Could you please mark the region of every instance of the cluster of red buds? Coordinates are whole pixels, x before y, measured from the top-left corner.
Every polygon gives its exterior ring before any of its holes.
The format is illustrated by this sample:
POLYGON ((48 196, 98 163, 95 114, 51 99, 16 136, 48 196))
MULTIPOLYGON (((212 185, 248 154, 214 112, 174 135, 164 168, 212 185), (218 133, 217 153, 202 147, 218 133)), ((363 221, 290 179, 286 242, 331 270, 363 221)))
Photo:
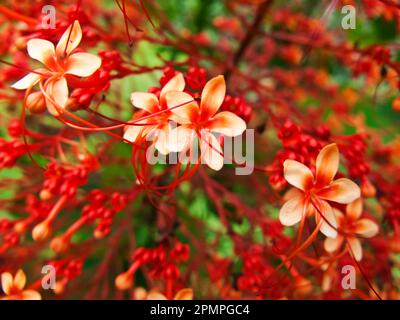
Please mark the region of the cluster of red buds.
POLYGON ((136 249, 132 257, 133 262, 128 270, 117 277, 115 283, 118 288, 122 290, 132 288, 134 273, 140 268, 144 266, 148 267, 149 276, 155 279, 163 279, 165 282, 167 298, 172 294, 172 286, 180 276, 180 272, 178 266, 179 263, 184 262, 188 260, 190 251, 188 245, 182 243, 178 240, 174 240, 166 239, 158 246, 154 248, 145 248, 143 247, 136 249))
POLYGON ((108 90, 110 86, 110 80, 115 79, 122 78, 130 74, 133 71, 123 65, 123 59, 118 51, 112 50, 114 51, 99 51, 99 56, 101 57, 103 62, 100 68, 91 76, 83 80, 77 80, 73 81, 75 89, 71 92, 69 104, 68 105, 71 110, 85 109, 89 107, 94 97, 108 90))
POLYGON ((83 264, 83 260, 74 258, 72 259, 66 259, 49 261, 47 265, 54 267, 55 278, 57 279, 54 290, 57 295, 63 294, 69 282, 78 277, 82 272, 83 264))
POLYGON ((94 238, 100 239, 105 237, 110 234, 112 221, 116 213, 117 213, 124 209, 128 203, 129 196, 116 192, 112 193, 111 196, 105 192, 101 190, 92 190, 88 196, 88 200, 89 204, 85 205, 82 210, 82 216, 89 224, 97 220, 98 223, 94 231, 94 238))
POLYGON ((246 122, 249 122, 251 118, 252 113, 252 109, 246 102, 244 98, 240 97, 234 97, 227 95, 225 98, 221 108, 222 111, 228 111, 232 112, 237 115, 241 118, 246 122))
POLYGON ((324 142, 316 137, 303 131, 300 127, 288 119, 280 128, 278 135, 279 138, 282 142, 284 148, 278 152, 274 161, 267 169, 271 174, 269 179, 272 186, 277 189, 282 189, 287 185, 283 175, 283 162, 287 159, 296 160, 307 165, 311 165, 311 161, 315 156, 324 144, 324 142))
POLYGON ((350 176, 361 181, 361 189, 364 196, 369 197, 374 197, 376 192, 375 188, 370 181, 369 177, 368 177, 371 171, 370 166, 366 158, 367 144, 366 140, 367 136, 364 134, 356 134, 354 135, 348 136, 343 139, 344 143, 340 144, 342 152, 347 161, 347 165, 348 171, 350 176))
POLYGON ((86 184, 88 180, 89 169, 85 165, 77 166, 68 166, 53 162, 48 165, 45 172, 45 179, 41 193, 41 198, 44 200, 50 199, 54 196, 64 196, 69 198, 75 195, 79 187, 86 184))
POLYGON ((0 138, 0 169, 13 167, 16 161, 22 156, 27 153, 27 148, 23 141, 18 140, 14 140, 8 141, 4 139, 0 138))
POLYGON ((241 290, 251 292, 257 295, 264 287, 264 281, 270 274, 273 269, 265 260, 264 252, 262 247, 256 245, 251 247, 248 251, 242 254, 243 266, 242 272, 241 276, 237 279, 238 288, 241 290))

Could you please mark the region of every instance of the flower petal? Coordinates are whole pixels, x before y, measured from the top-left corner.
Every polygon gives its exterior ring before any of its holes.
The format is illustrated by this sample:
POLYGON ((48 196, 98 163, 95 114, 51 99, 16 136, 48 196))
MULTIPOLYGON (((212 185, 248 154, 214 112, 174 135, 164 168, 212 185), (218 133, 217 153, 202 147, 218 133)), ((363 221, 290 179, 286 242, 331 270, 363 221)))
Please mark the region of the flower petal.
POLYGON ((334 213, 336 218, 336 220, 338 224, 338 228, 340 228, 340 227, 343 223, 345 219, 345 216, 339 209, 333 208, 334 213))
POLYGON ((102 62, 100 57, 89 53, 83 52, 80 52, 72 54, 68 57, 66 68, 66 74, 74 75, 80 77, 86 77, 90 76, 100 67, 102 62))
POLYGON ((69 26, 60 39, 56 47, 56 53, 58 57, 65 57, 64 53, 65 51, 67 57, 75 48, 77 48, 82 38, 82 31, 78 20, 75 20, 73 24, 69 26))
POLYGON ((33 86, 39 82, 41 77, 41 75, 40 74, 31 72, 21 79, 12 85, 10 86, 13 88, 19 90, 23 90, 33 86))
POLYGON ((201 158, 212 170, 219 171, 223 167, 224 161, 223 152, 220 144, 215 136, 211 133, 203 130, 200 137, 200 142, 201 158))
POLYGON ((297 197, 301 197, 303 194, 299 189, 295 188, 291 188, 283 195, 283 199, 285 202, 293 198, 297 197))
POLYGON ((324 235, 330 238, 336 238, 338 234, 337 231, 337 226, 338 226, 335 213, 331 206, 325 201, 320 201, 319 204, 318 210, 316 210, 316 217, 317 225, 320 221, 320 219, 323 219, 320 230, 324 235))
POLYGON ((4 272, 3 274, 2 272, 1 279, 2 289, 5 294, 9 295, 13 286, 13 276, 8 272, 4 272))
POLYGON ((333 179, 337 172, 339 164, 339 153, 337 145, 333 143, 324 147, 319 153, 316 160, 316 183, 318 187, 323 187, 329 184, 333 179))
POLYGON ((140 137, 142 136, 143 126, 135 125, 129 125, 131 126, 127 126, 127 128, 124 133, 123 138, 128 141, 133 143, 137 141, 138 137, 140 137))
POLYGON ((337 251, 340 247, 343 242, 344 238, 344 237, 339 235, 335 238, 333 238, 327 237, 324 242, 324 247, 327 252, 331 253, 337 251))
POLYGON ((361 217, 362 211, 362 200, 363 199, 359 198, 354 201, 350 203, 346 206, 346 213, 347 217, 354 221, 357 220, 361 217))
POLYGON ((26 281, 26 276, 23 270, 19 269, 15 275, 14 280, 14 285, 17 289, 21 290, 25 287, 26 281))
POLYGON ((368 238, 374 237, 379 231, 379 227, 376 223, 369 219, 360 219, 356 224, 355 232, 363 237, 368 238))
POLYGON ((158 111, 158 106, 159 102, 157 97, 155 94, 146 92, 135 92, 131 94, 131 102, 135 107, 146 111, 150 113, 154 113, 158 111))
POLYGON ((160 93, 160 102, 163 106, 166 102, 166 93, 172 91, 183 91, 185 87, 185 81, 183 76, 182 73, 178 73, 165 84, 160 93))
POLYGON ((53 101, 52 101, 46 97, 46 104, 49 112, 57 117, 63 110, 59 110, 65 108, 68 98, 68 87, 66 79, 63 77, 56 79, 51 79, 46 83, 45 88, 46 93, 53 101), (54 100, 57 105, 53 103, 54 100))
POLYGON ((156 135, 155 148, 162 154, 167 155, 169 152, 169 139, 170 127, 168 124, 164 126, 160 128, 160 127, 156 129, 156 135))
POLYGON ((311 171, 308 167, 301 163, 297 161, 288 159, 283 163, 284 169, 284 176, 288 183, 295 187, 304 191, 308 189, 312 185, 313 181, 313 175, 311 171))
POLYGON ((135 300, 146 300, 147 296, 147 290, 142 287, 136 287, 134 290, 133 296, 135 300))
POLYGON ((340 203, 346 204, 350 203, 360 197, 360 188, 355 183, 350 180, 346 178, 341 178, 332 182, 329 186, 318 191, 318 196, 323 199, 340 203))
POLYGON ((170 110, 174 115, 170 118, 181 124, 188 124, 196 122, 199 111, 198 105, 197 104, 192 96, 184 92, 176 91, 171 91, 166 94, 166 99, 168 108, 174 108, 170 110))
MULTIPOLYGON (((323 291, 323 292, 327 292, 331 289, 332 285, 332 276, 327 272, 326 271, 323 275, 323 277, 321 287, 323 291)), ((327 239, 329 239, 328 237, 327 239)))
POLYGON ((186 289, 181 289, 181 290, 177 292, 174 298, 174 300, 193 300, 193 290, 189 288, 184 288, 186 289))
POLYGON ((46 66, 50 68, 54 67, 55 59, 55 51, 53 43, 47 40, 39 39, 32 39, 27 42, 27 50, 30 57, 41 62, 42 63, 46 66))
POLYGON ((303 198, 301 197, 295 197, 297 198, 293 198, 285 203, 280 210, 279 215, 279 219, 282 225, 287 226, 292 226, 298 223, 302 218, 303 213, 304 209, 304 205, 303 198))
POLYGON ((168 138, 168 149, 172 152, 180 152, 185 151, 191 147, 193 141, 196 134, 194 130, 187 126, 183 125, 171 130, 171 131, 168 138))
POLYGON ((223 134, 227 136, 232 137, 240 135, 246 130, 246 125, 245 121, 233 113, 228 111, 224 111, 217 114, 209 121, 207 126, 210 131, 223 134))
POLYGON ((45 111, 46 110, 46 106, 44 97, 41 91, 37 91, 37 92, 30 93, 26 98, 26 106, 32 114, 33 113, 41 113, 45 111))
POLYGON ((362 258, 362 247, 360 241, 356 238, 349 238, 348 241, 351 251, 357 261, 360 261, 362 258))
POLYGON ((201 102, 200 106, 201 114, 202 119, 205 120, 213 116, 218 110, 221 106, 224 100, 226 92, 226 86, 224 78, 221 74, 220 76, 215 77, 208 81, 205 86, 202 92, 201 98, 201 102))
POLYGON ((40 300, 42 299, 40 293, 34 290, 26 290, 22 292, 22 300, 40 300))
POLYGON ((150 291, 148 295, 147 296, 147 300, 167 300, 167 298, 162 294, 156 291, 150 291))

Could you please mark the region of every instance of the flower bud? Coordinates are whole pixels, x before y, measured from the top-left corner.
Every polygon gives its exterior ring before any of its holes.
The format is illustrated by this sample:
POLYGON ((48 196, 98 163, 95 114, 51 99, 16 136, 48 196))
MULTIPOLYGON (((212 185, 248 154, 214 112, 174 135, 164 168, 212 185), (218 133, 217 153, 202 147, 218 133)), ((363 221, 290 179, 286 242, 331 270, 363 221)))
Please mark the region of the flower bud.
POLYGON ((133 283, 133 279, 132 275, 125 272, 117 276, 117 277, 115 280, 115 286, 120 290, 126 290, 132 287, 133 283))
POLYGON ((394 99, 392 103, 392 106, 393 110, 398 111, 400 111, 400 97, 398 97, 394 99))
POLYGON ((61 253, 65 251, 69 247, 69 243, 67 239, 63 237, 57 237, 53 239, 50 244, 50 248, 55 252, 57 253, 61 253))
POLYGON ((311 293, 312 289, 312 285, 310 281, 304 277, 298 276, 295 280, 295 292, 299 297, 303 297, 311 293))
POLYGON ((64 281, 57 281, 55 285, 55 289, 54 290, 55 294, 59 295, 63 293, 65 289, 65 285, 64 281))
POLYGON ((20 37, 15 40, 15 46, 18 50, 23 51, 25 51, 26 50, 27 42, 25 38, 24 37, 20 37))
POLYGON ((20 121, 16 119, 10 121, 8 128, 7 127, 9 135, 13 137, 20 137, 23 133, 23 127, 21 121, 20 121))
POLYGON ((68 110, 72 111, 76 111, 80 109, 81 107, 75 98, 69 98, 67 102, 67 106, 68 110))
POLYGON ((138 287, 134 289, 133 298, 136 300, 146 300, 147 296, 147 291, 142 287, 138 287))
POLYGON ((26 102, 26 105, 30 112, 33 113, 43 113, 46 109, 46 105, 45 100, 41 92, 36 92, 28 95, 26 102))
POLYGON ((103 231, 99 229, 95 229, 93 233, 94 238, 98 240, 105 238, 106 236, 103 231))
POLYGON ((51 232, 51 228, 49 223, 45 220, 34 227, 32 231, 32 238, 36 241, 43 241, 47 239, 50 236, 51 232))
POLYGON ((370 198, 375 197, 376 193, 376 189, 369 180, 370 179, 366 178, 364 179, 363 180, 361 186, 362 195, 367 198, 370 198))
POLYGON ((390 250, 396 253, 400 253, 400 238, 395 236, 391 238, 390 237, 389 242, 390 250))
POLYGON ((39 196, 42 201, 44 201, 48 200, 52 198, 52 196, 51 192, 47 189, 43 189, 40 193, 39 196))
POLYGON ((26 225, 22 220, 21 222, 17 222, 14 226, 14 231, 18 234, 24 234, 26 230, 26 225))

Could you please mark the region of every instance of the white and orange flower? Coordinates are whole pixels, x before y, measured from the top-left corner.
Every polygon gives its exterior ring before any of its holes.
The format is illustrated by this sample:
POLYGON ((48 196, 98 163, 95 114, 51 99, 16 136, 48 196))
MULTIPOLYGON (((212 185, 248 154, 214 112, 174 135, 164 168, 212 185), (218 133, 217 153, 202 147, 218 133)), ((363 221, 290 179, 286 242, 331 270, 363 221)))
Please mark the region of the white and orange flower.
POLYGON ((359 262, 362 258, 362 248, 360 238, 369 238, 373 237, 378 233, 379 229, 377 224, 371 220, 366 218, 361 218, 362 212, 362 200, 360 198, 346 206, 346 212, 344 215, 339 209, 334 209, 338 225, 338 235, 335 239, 327 238, 324 243, 325 250, 331 253, 337 251, 342 245, 345 240, 346 240, 355 259, 359 262))
POLYGON ((321 223, 320 231, 328 237, 333 238, 337 237, 337 223, 335 215, 329 201, 345 204, 350 203, 360 197, 360 188, 353 182, 346 178, 334 179, 338 169, 339 163, 339 152, 336 144, 331 144, 324 147, 317 156, 316 163, 316 176, 306 165, 294 160, 286 160, 284 163, 284 176, 288 183, 295 187, 286 197, 290 199, 281 207, 279 218, 281 223, 286 226, 293 226, 299 222, 308 215, 314 214, 318 224, 321 223))
POLYGON ((166 102, 166 93, 173 91, 183 91, 185 87, 185 82, 183 74, 179 73, 169 80, 161 90, 159 99, 155 94, 147 92, 135 92, 131 94, 131 101, 133 105, 141 110, 134 115, 133 120, 148 116, 146 119, 141 120, 133 125, 129 125, 125 127, 124 139, 133 142, 137 142, 141 139, 148 138, 154 141, 155 148, 162 154, 169 154, 168 143, 168 136, 170 129, 169 120, 171 116, 171 111, 168 110, 166 102))
POLYGON ((92 75, 101 65, 101 60, 98 56, 84 52, 74 52, 80 43, 82 38, 82 31, 78 20, 69 26, 60 39, 56 47, 49 41, 42 39, 32 39, 27 42, 27 50, 30 57, 42 63, 46 68, 36 69, 12 85, 12 88, 20 90, 31 90, 38 82, 41 86, 41 92, 30 93, 26 100, 28 109, 34 112, 42 112, 47 108, 50 113, 56 116, 60 114, 67 104, 69 93, 68 85, 66 76, 69 75, 80 77, 87 77, 92 75))
POLYGON ((215 170, 220 170, 223 165, 223 154, 221 146, 218 140, 212 133, 217 133, 232 137, 240 135, 246 130, 246 123, 239 117, 231 112, 225 111, 217 113, 224 100, 226 89, 225 81, 223 76, 217 76, 206 83, 201 95, 200 107, 192 96, 184 92, 169 92, 166 96, 167 104, 173 114, 172 119, 181 125, 171 131, 169 143, 169 148, 171 152, 180 152, 185 153, 189 150, 192 150, 195 138, 198 138, 200 143, 201 159, 211 168, 215 170), (175 107, 181 105, 183 107, 175 107))
POLYGON ((0 299, 5 300, 41 300, 41 297, 40 293, 34 290, 24 290, 26 283, 26 276, 24 272, 20 268, 17 272, 14 277, 8 272, 2 273, 1 278, 2 291, 7 295, 0 299))

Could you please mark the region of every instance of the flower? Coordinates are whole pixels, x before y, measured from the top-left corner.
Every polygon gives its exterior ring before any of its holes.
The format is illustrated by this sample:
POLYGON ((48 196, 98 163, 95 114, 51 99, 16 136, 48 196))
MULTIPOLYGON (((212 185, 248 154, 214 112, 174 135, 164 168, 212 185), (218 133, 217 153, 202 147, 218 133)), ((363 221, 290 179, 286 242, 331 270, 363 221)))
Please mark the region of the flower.
MULTIPOLYGON (((134 294, 134 298, 137 300, 168 300, 165 295, 164 295, 156 290, 151 290, 147 292, 144 288, 140 287, 139 287, 135 289, 134 294)), ((185 288, 183 289, 182 289, 177 292, 172 300, 193 300, 193 290, 189 288, 185 288)))
POLYGON ((132 120, 138 119, 143 116, 147 116, 149 117, 138 122, 134 125, 130 125, 125 127, 124 139, 132 142, 136 142, 140 139, 152 136, 154 140, 155 147, 160 153, 165 154, 169 153, 167 142, 168 142, 168 134, 170 130, 169 119, 172 113, 167 109, 166 98, 166 94, 171 91, 183 91, 185 85, 185 81, 182 74, 178 73, 164 85, 160 93, 160 99, 155 94, 147 92, 135 92, 131 94, 131 101, 134 106, 142 110, 135 115, 132 120))
POLYGON ((7 297, 3 297, 2 300, 41 300, 41 296, 38 291, 32 290, 23 290, 25 286, 26 282, 26 276, 23 270, 19 269, 14 277, 8 272, 2 273, 1 279, 2 288, 7 297))
POLYGON ((324 243, 324 247, 327 252, 334 252, 340 248, 344 240, 346 240, 350 247, 355 259, 359 262, 362 258, 362 247, 359 238, 370 238, 375 236, 379 230, 378 225, 370 219, 361 218, 362 212, 362 200, 360 198, 346 206, 346 214, 343 214, 339 209, 334 209, 338 225, 338 236, 334 239, 327 238, 324 243))
POLYGON ((321 223, 320 231, 328 237, 335 238, 337 235, 337 224, 334 212, 328 201, 332 201, 338 203, 347 204, 360 197, 360 189, 355 183, 346 178, 342 178, 333 180, 337 172, 339 164, 339 152, 336 144, 333 143, 324 147, 319 153, 316 160, 316 173, 315 177, 311 170, 303 164, 294 160, 285 160, 284 164, 284 176, 288 183, 297 188, 290 191, 289 200, 285 202, 280 211, 279 216, 280 222, 286 226, 291 226, 296 224, 302 220, 304 216, 315 214, 317 223, 321 223), (319 221, 322 217, 323 221, 319 221))
POLYGON ((75 20, 62 35, 56 47, 49 41, 42 39, 32 39, 27 42, 27 50, 30 57, 42 63, 47 68, 42 68, 36 69, 12 85, 11 87, 20 90, 30 89, 39 82, 41 86, 41 92, 37 92, 29 94, 26 100, 28 109, 34 112, 43 112, 46 106, 50 113, 56 116, 66 107, 69 95, 67 77, 69 75, 80 77, 87 77, 93 74, 101 65, 101 59, 95 55, 83 52, 74 52, 81 40, 82 36, 82 32, 79 21, 75 20))
POLYGON ((233 113, 228 111, 224 111, 217 113, 223 102, 225 97, 226 89, 225 81, 223 76, 217 76, 207 82, 202 92, 200 106, 188 93, 175 91, 176 92, 169 92, 166 96, 167 104, 173 114, 172 119, 181 125, 171 131, 169 143, 170 152, 185 152, 192 149, 193 144, 195 137, 199 138, 201 154, 201 159, 211 168, 215 170, 220 170, 223 165, 223 155, 221 146, 217 139, 212 132, 226 135, 232 137, 240 135, 246 130, 246 123, 239 117, 233 113), (173 107, 183 105, 182 107, 175 108, 173 107))

